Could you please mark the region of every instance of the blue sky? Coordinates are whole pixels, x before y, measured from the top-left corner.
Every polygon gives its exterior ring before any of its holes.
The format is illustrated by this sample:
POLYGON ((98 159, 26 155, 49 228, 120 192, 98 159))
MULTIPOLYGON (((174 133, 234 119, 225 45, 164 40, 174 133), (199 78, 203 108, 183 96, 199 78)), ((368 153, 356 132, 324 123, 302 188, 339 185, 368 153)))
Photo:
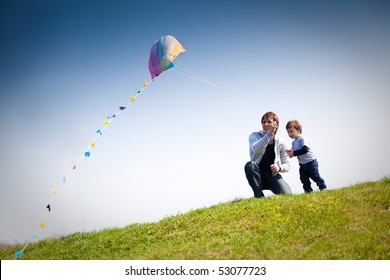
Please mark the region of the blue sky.
MULTIPOLYGON (((6 242, 27 241, 35 232, 41 238, 139 223, 156 221, 167 216, 240 198, 253 197, 242 168, 249 159, 248 135, 260 129, 260 118, 264 112, 272 110, 278 114, 281 121, 280 136, 290 143, 284 128, 289 119, 299 119, 303 125, 303 135, 309 139, 320 164, 320 171, 330 190, 363 181, 377 180, 389 174, 388 130, 390 91, 390 5, 385 1, 226 1, 183 1, 156 1, 2 1, 0 12, 0 33, 2 40, 0 47, 0 115, 2 122, 0 142, 1 155, 0 166, 0 240, 6 242), (159 37, 168 34, 175 36, 188 51, 179 57, 177 72, 183 63, 216 85, 212 86, 169 70, 159 77, 107 128, 88 158, 82 161, 75 172, 71 168, 84 152, 107 116, 117 112, 119 106, 126 105, 134 92, 145 80, 149 80, 148 59, 151 46, 159 37), (68 179, 54 199, 51 190, 61 182, 63 175, 68 179), (41 219, 47 224, 43 230, 38 227, 41 219), (49 201, 52 207, 50 214, 45 207, 49 201)), ((296 195, 303 192, 299 179, 297 159, 293 158, 291 172, 283 175, 296 195)))

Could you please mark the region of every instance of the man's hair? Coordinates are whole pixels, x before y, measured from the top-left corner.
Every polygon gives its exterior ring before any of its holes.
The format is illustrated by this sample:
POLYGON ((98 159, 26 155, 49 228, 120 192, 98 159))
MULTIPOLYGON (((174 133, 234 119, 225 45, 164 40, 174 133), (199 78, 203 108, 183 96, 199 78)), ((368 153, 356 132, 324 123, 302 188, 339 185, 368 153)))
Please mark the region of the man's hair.
POLYGON ((286 130, 290 128, 294 128, 300 133, 302 133, 302 127, 301 123, 297 120, 291 120, 293 121, 289 121, 286 125, 286 130))

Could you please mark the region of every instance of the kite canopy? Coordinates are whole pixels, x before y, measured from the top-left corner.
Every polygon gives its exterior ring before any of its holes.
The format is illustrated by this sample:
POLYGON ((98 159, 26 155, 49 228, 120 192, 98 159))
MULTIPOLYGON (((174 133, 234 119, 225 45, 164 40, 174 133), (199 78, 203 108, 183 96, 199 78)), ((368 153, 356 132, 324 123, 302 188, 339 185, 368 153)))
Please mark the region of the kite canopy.
POLYGON ((159 75, 164 71, 175 66, 173 60, 181 53, 186 51, 177 39, 170 35, 162 37, 152 45, 149 61, 149 69, 152 79, 153 79, 159 75))

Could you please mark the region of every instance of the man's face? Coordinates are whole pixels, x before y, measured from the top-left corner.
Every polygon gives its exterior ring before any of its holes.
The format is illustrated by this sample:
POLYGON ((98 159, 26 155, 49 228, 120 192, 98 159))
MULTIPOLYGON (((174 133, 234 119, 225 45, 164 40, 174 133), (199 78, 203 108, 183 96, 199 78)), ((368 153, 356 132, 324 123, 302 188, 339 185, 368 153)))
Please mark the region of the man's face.
POLYGON ((273 121, 273 119, 265 118, 262 122, 263 133, 264 131, 265 135, 270 129, 271 125, 273 121))

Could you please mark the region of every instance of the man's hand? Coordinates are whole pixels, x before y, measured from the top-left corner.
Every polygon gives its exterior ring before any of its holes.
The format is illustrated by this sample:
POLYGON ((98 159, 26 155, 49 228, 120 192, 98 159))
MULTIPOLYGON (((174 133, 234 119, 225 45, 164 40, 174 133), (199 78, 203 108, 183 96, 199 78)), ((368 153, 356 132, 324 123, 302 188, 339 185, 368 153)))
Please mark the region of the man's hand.
POLYGON ((276 173, 280 171, 280 169, 278 165, 274 164, 273 163, 270 167, 272 172, 276 173))
POLYGON ((276 121, 273 121, 271 125, 270 126, 270 130, 273 136, 274 135, 276 134, 276 131, 278 127, 276 121))

